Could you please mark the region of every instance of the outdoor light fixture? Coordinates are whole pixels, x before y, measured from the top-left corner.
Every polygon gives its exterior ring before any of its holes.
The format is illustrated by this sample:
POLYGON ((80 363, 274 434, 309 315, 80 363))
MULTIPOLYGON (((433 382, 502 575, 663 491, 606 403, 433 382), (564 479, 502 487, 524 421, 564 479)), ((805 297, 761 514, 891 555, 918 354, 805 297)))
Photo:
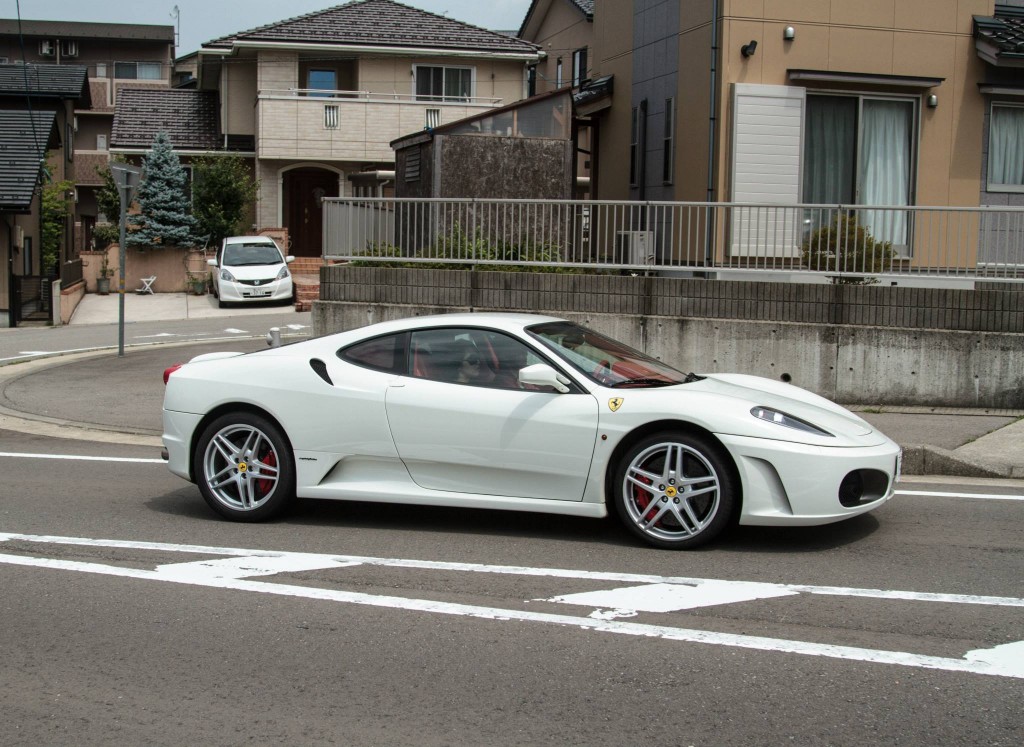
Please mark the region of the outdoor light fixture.
POLYGON ((927 98, 927 106, 930 108, 936 108, 938 104, 938 97, 934 94, 930 94, 927 98))
POLYGON ((791 41, 795 39, 795 28, 792 26, 788 26, 784 29, 783 36, 784 41, 791 41))
POLYGON ((745 58, 748 58, 754 55, 757 47, 757 40, 752 40, 747 44, 742 46, 740 51, 745 58))

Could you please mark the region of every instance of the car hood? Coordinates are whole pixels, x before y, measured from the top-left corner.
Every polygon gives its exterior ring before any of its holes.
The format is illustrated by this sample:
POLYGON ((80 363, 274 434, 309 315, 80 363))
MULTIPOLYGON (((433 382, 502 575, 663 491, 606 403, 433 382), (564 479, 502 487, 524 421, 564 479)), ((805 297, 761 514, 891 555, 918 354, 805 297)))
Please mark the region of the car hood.
POLYGON ((272 279, 276 277, 282 266, 280 263, 275 265, 251 265, 225 266, 222 268, 227 270, 238 280, 272 279))
POLYGON ((703 381, 688 385, 710 393, 749 403, 750 407, 761 406, 779 410, 824 429, 837 436, 854 437, 869 435, 875 430, 868 422, 851 412, 825 398, 793 385, 761 377, 737 374, 707 374, 703 381))

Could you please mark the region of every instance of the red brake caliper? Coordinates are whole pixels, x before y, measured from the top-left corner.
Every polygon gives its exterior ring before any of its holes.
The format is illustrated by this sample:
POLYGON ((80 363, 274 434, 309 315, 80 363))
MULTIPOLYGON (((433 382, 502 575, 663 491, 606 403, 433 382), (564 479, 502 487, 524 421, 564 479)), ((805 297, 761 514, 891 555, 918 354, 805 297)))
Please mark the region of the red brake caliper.
MULTIPOLYGON (((257 479, 257 484, 261 497, 266 496, 271 490, 273 485, 273 481, 266 479, 257 479)), ((276 454, 272 448, 262 460, 265 465, 269 467, 277 467, 276 454)))
MULTIPOLYGON (((642 513, 650 513, 652 517, 657 510, 657 506, 651 506, 652 493, 644 490, 634 485, 634 500, 636 504, 640 509, 642 513), (645 511, 650 506, 652 507, 650 512, 645 511)), ((643 476, 638 476, 637 479, 647 485, 652 485, 653 481, 643 476)))

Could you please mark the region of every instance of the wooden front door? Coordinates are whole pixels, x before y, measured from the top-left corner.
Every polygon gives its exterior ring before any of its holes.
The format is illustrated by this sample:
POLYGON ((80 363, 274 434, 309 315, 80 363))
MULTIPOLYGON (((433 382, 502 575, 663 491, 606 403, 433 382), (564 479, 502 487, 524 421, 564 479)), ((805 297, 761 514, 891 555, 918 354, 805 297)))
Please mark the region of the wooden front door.
POLYGON ((285 180, 285 225, 289 230, 291 245, 290 254, 301 257, 322 257, 323 198, 338 196, 338 176, 335 172, 314 168, 304 168, 287 172, 285 180))

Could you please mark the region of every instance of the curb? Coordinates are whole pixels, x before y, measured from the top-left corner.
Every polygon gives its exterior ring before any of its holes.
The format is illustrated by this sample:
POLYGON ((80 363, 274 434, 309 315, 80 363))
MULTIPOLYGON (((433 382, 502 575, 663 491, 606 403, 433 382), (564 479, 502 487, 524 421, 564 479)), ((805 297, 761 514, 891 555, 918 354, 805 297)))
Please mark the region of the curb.
POLYGON ((903 458, 902 473, 909 476, 930 475, 982 478, 1024 478, 1024 468, 1003 464, 983 463, 964 458, 947 449, 926 445, 903 445, 903 458))

